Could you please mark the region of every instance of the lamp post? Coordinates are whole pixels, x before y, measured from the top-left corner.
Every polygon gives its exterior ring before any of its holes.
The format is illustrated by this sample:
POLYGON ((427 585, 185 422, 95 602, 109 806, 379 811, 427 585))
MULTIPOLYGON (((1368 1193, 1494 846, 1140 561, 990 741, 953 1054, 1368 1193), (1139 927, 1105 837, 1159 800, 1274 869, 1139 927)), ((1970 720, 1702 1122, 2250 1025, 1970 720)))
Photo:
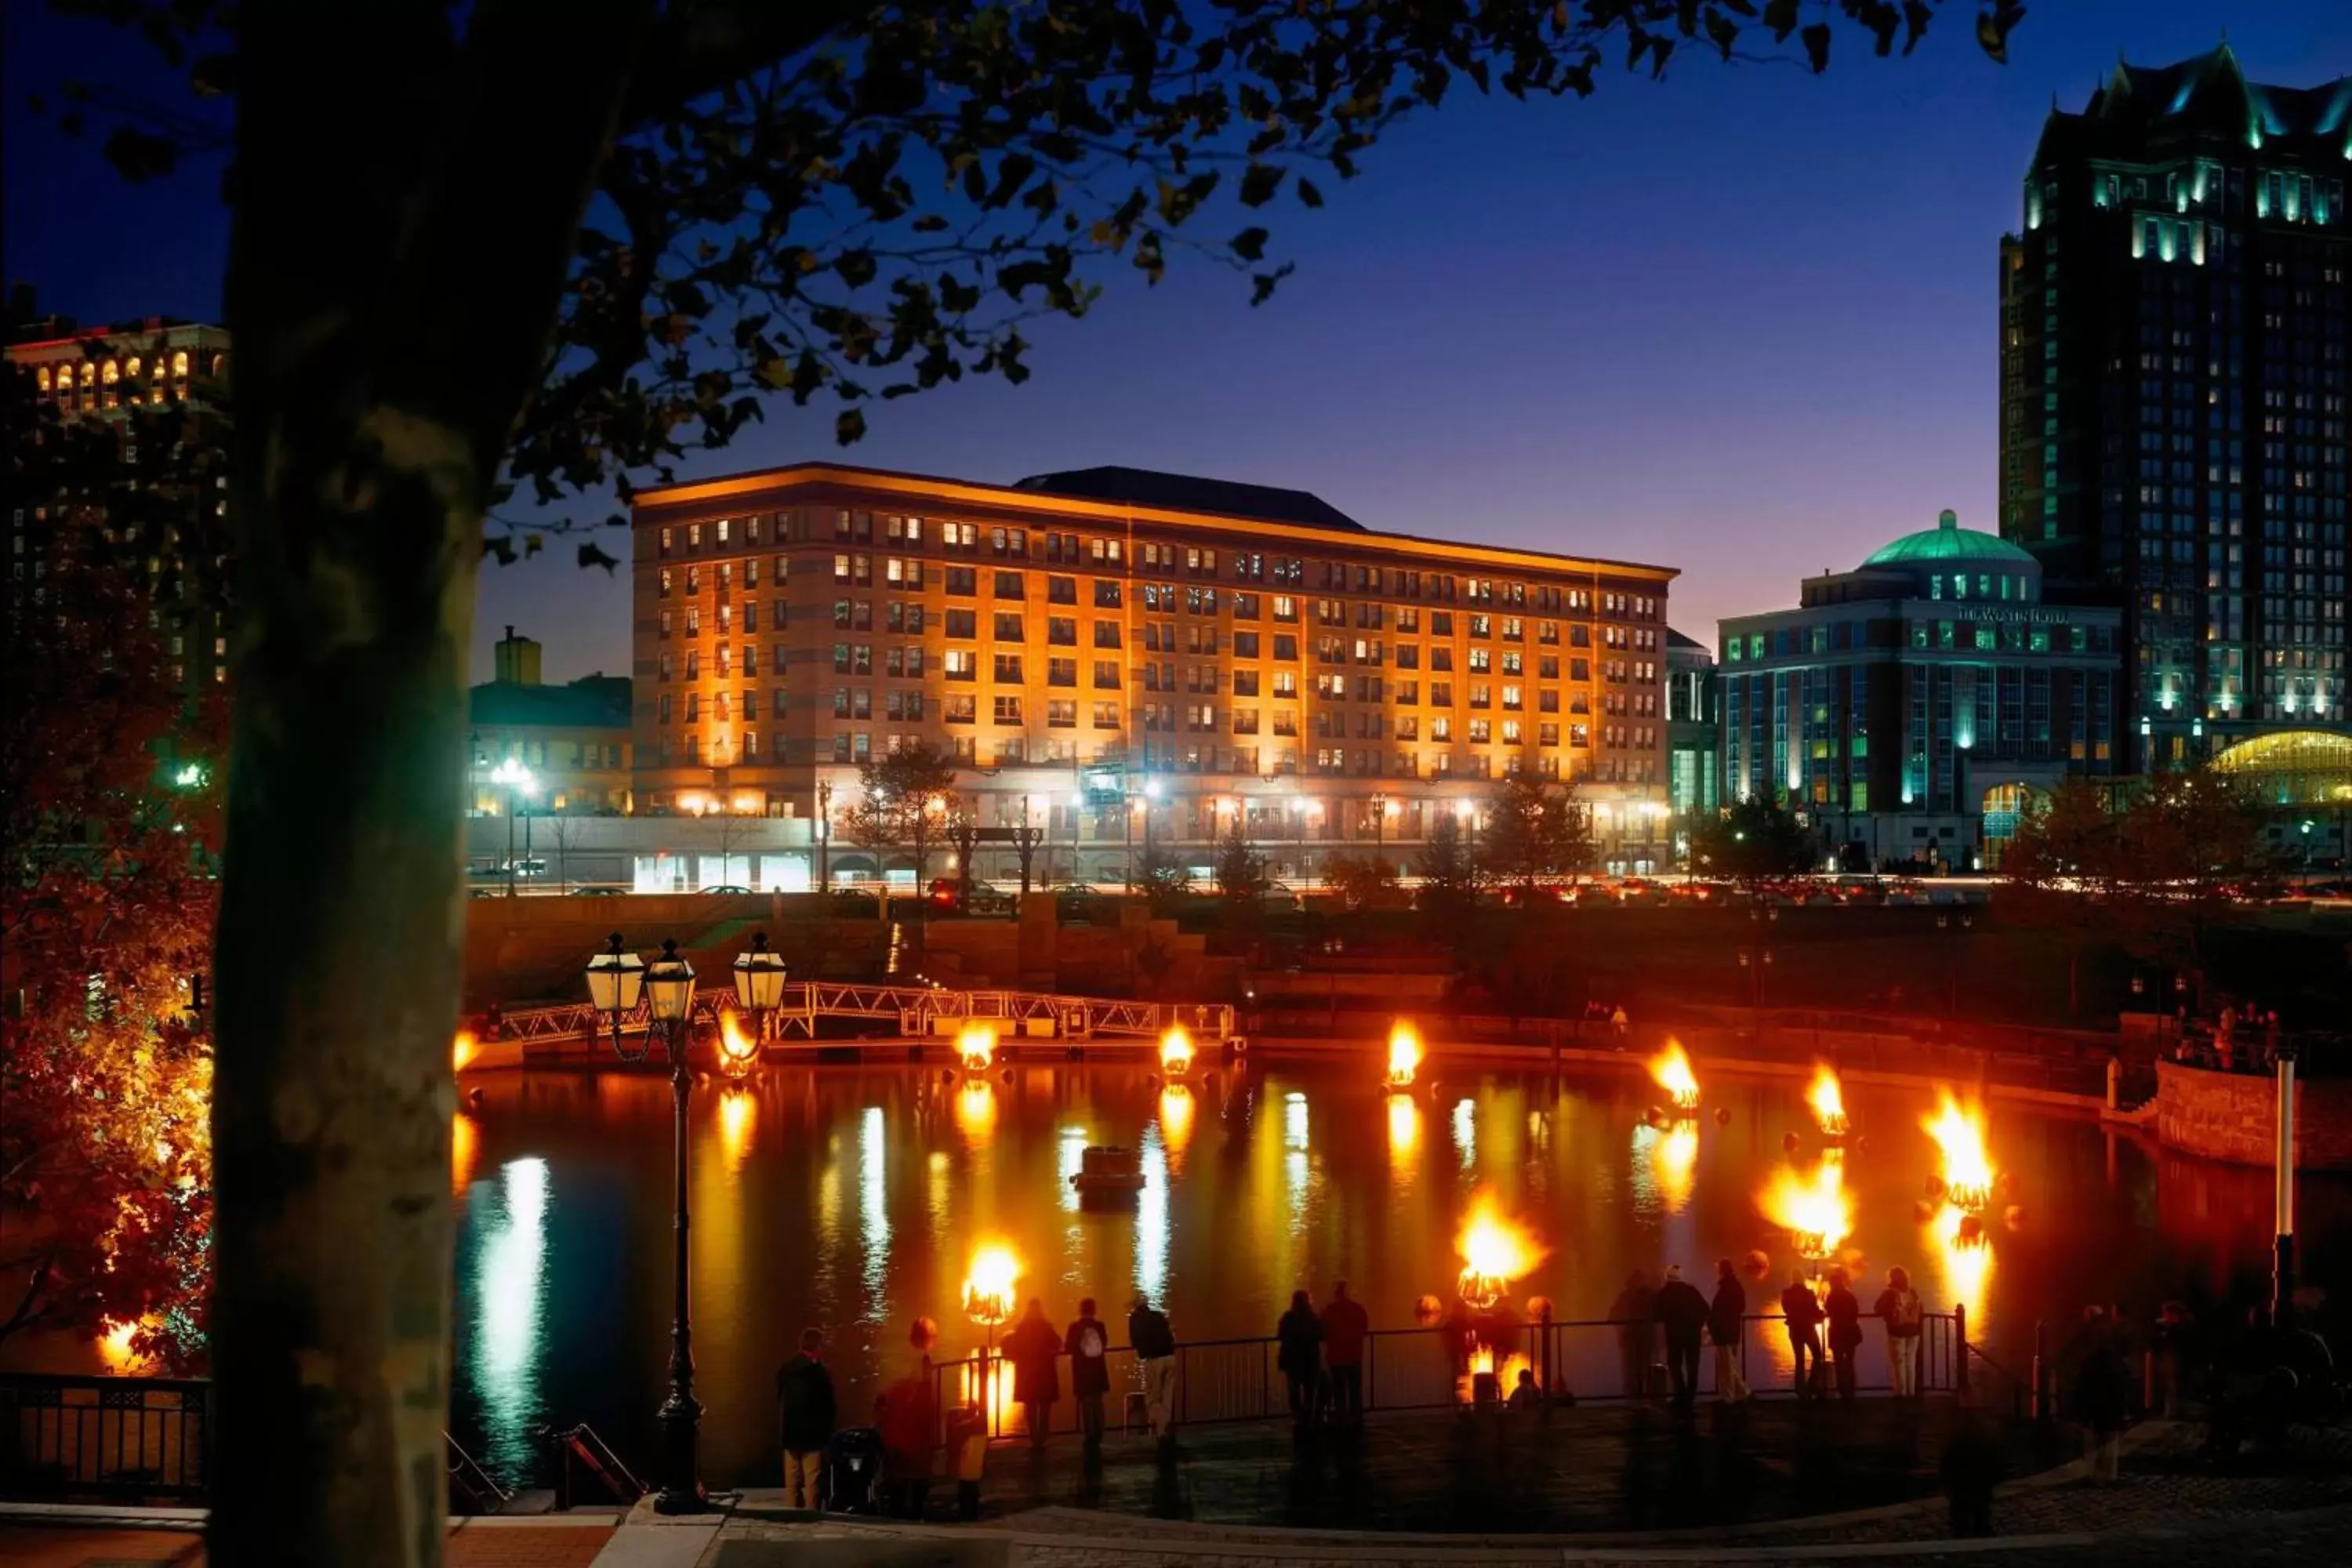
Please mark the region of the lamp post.
POLYGON ((649 966, 623 949, 623 937, 616 931, 586 968, 592 1005, 610 1017, 615 1052, 627 1059, 643 1059, 657 1033, 663 1040, 670 1063, 674 1109, 674 1313, 667 1394, 659 1411, 666 1454, 665 1473, 654 1507, 664 1515, 703 1511, 708 1503, 698 1475, 698 1447, 701 1406, 694 1396, 688 1264, 690 1219, 688 1182, 687 1123, 692 1081, 684 1058, 695 987, 694 970, 677 952, 675 940, 664 941, 661 956, 649 966), (643 995, 648 1013, 646 1048, 633 1058, 622 1045, 623 1018, 643 995))
POLYGON ((2292 1043, 2282 1042, 2277 1053, 2277 1074, 2274 1213, 2275 1216, 2274 1270, 2272 1320, 2274 1327, 2285 1328, 2292 1317, 2294 1274, 2294 1177, 2295 1052, 2292 1043))
POLYGON ((516 879, 518 866, 515 856, 514 822, 520 795, 536 787, 530 771, 511 756, 500 763, 491 774, 491 782, 505 785, 507 792, 507 847, 508 898, 516 897, 516 879))
POLYGON ((1957 963, 1959 942, 1973 924, 1972 912, 1962 910, 1957 916, 1939 914, 1937 918, 1937 928, 1948 931, 1952 939, 1951 945, 1948 947, 1948 1009, 1951 1016, 1957 1017, 1957 963))
POLYGON ((830 780, 819 780, 816 790, 818 822, 819 889, 821 893, 830 893, 829 859, 829 843, 833 787, 830 780))
POLYGON ((761 1038, 768 1037, 772 1016, 782 1003, 788 970, 781 955, 770 950, 768 934, 762 931, 752 933, 750 948, 736 958, 732 966, 734 986, 739 1007, 753 1016, 761 1038))
POLYGON ((1376 843, 1376 862, 1384 861, 1384 835, 1386 816, 1391 806, 1391 802, 1384 792, 1375 792, 1369 801, 1375 821, 1376 843))

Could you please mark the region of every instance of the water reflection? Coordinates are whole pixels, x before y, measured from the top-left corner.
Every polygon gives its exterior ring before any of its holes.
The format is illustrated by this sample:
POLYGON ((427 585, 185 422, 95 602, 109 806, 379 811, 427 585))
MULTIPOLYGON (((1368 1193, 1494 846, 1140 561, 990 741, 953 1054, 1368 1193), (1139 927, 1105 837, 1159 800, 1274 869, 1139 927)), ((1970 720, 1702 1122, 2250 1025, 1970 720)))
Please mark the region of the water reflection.
POLYGON ((451 1128, 451 1157, 453 1194, 462 1199, 471 1184, 478 1157, 478 1129, 472 1117, 461 1110, 453 1115, 451 1128))
MULTIPOLYGON (((1655 1279, 1669 1261, 1703 1284, 1716 1258, 1767 1249, 1775 1273, 1750 1299, 1776 1295, 1793 1259, 1787 1231, 1755 1209, 1755 1187, 1784 1162, 1783 1135, 1819 1136, 1799 1082, 1709 1081, 1728 1120, 1643 1130, 1649 1086, 1627 1077, 1454 1076, 1435 1100, 1393 1095, 1361 1068, 1253 1065, 1176 1096, 1141 1068, 1054 1065, 970 1088, 901 1068, 767 1068, 746 1087, 757 1112, 731 1133, 724 1100, 689 1126, 698 1210, 695 1288, 706 1472, 719 1484, 773 1484, 772 1373, 803 1323, 827 1330, 845 1420, 866 1418, 882 1382, 905 1365, 908 1320, 929 1313, 942 1328, 941 1361, 977 1351, 984 1335, 959 1310, 962 1268, 974 1237, 996 1235, 1032 1263, 1026 1285, 1059 1325, 1091 1294, 1116 1321, 1130 1288, 1163 1296, 1187 1340, 1268 1333, 1291 1289, 1348 1278, 1380 1327, 1409 1324, 1420 1292, 1450 1292, 1460 1266, 1453 1246, 1481 1180, 1554 1252, 1512 1294, 1549 1296, 1560 1319, 1599 1316, 1633 1267, 1655 1279), (1075 1210, 1065 1204, 1071 1154, 1087 1141, 1135 1147, 1146 1184, 1131 1204, 1075 1210)), ((453 1141, 453 1187, 463 1150, 473 1169, 458 1258, 461 1338, 452 1431, 478 1452, 498 1446, 526 1477, 532 1425, 588 1420, 631 1461, 653 1465, 668 1327, 670 1104, 665 1081, 621 1075, 498 1075, 453 1141)), ((1874 1137, 1843 1162, 1853 1233, 1874 1279, 1906 1265, 1932 1311, 1968 1302, 1972 1335, 2006 1365, 2022 1363, 2035 1318, 2071 1318, 2084 1300, 2120 1300, 2139 1310, 2267 1271, 2269 1190, 2265 1173, 2158 1157, 2132 1135, 2116 1139, 2113 1177, 2098 1125, 2004 1109, 1994 1152, 2031 1219, 2016 1231, 1993 1219, 1989 1247, 1956 1249, 1914 1207, 1938 1158, 1915 1093, 1848 1084, 1848 1110, 1874 1137)), ((2341 1268, 2352 1184, 2307 1178, 2302 1186, 2314 1270, 2341 1268)), ((1766 1334, 1754 1370, 1778 1365, 1786 1347, 1766 1334)), ((1613 1377, 1613 1346, 1603 1343, 1590 1378, 1613 1377)))
POLYGON ((528 1466, 533 1446, 531 1432, 545 1419, 541 1390, 545 1325, 545 1271, 551 1173, 545 1159, 530 1157, 510 1161, 499 1169, 496 1208, 479 1219, 471 1272, 476 1302, 469 1381, 482 1410, 478 1456, 484 1463, 512 1474, 528 1466))
POLYGON ((753 1131, 757 1119, 758 1106, 751 1090, 741 1087, 730 1087, 721 1092, 719 1106, 720 1140, 728 1168, 735 1172, 740 1172, 750 1152, 753 1131))

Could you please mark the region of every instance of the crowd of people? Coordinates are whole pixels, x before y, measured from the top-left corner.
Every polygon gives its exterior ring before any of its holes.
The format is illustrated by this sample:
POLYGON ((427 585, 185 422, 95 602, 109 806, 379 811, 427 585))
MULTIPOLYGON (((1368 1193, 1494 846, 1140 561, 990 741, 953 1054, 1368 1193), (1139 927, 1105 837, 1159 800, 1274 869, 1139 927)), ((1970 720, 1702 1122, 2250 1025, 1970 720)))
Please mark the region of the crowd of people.
MULTIPOLYGON (((1643 1270, 1633 1270, 1609 1310, 1618 1334, 1622 1394, 1643 1402, 1660 1394, 1658 1349, 1663 1339, 1664 1391, 1677 1412, 1689 1413, 1697 1400, 1702 1348, 1714 1349, 1714 1398, 1720 1404, 1740 1404, 1754 1394, 1744 1375, 1743 1339, 1748 1293, 1730 1258, 1718 1260, 1711 1296, 1684 1279, 1679 1265, 1671 1265, 1654 1289, 1643 1270)), ((1822 1294, 1801 1270, 1778 1296, 1791 1353, 1796 1395, 1801 1400, 1831 1396, 1849 1402, 1857 1394, 1856 1359, 1864 1342, 1863 1306, 1845 1268, 1832 1268, 1822 1294)), ((1917 1397, 1925 1310, 1905 1268, 1894 1267, 1870 1310, 1883 1326, 1894 1394, 1902 1399, 1917 1397)))

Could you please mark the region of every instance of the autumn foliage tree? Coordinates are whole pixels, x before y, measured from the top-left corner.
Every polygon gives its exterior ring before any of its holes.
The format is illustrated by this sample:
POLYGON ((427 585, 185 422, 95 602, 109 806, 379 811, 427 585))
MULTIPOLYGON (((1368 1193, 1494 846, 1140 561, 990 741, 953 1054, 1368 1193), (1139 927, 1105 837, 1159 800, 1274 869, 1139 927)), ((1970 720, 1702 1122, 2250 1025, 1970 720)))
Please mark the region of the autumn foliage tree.
MULTIPOLYGON (((837 437, 855 440, 876 404, 971 376, 1026 377, 1034 318, 1084 315, 1111 276, 1155 280, 1181 255, 1234 269, 1255 301, 1283 279, 1266 213, 1322 205, 1320 180, 1353 177, 1385 131, 1466 85, 1524 99, 1590 94, 1612 61, 1657 75, 1677 61, 1774 51, 1823 70, 1839 31, 1907 53, 1934 12, 1912 0, 1077 0, 1074 4, 583 0, 573 5, 60 1, 136 29, 188 75, 215 120, 77 89, 58 117, 98 129, 127 174, 156 178, 194 150, 233 158, 226 316, 239 354, 233 495, 241 624, 219 969, 219 1467, 210 1531, 216 1558, 359 1567, 433 1561, 443 1519, 436 1420, 446 1396, 450 1225, 446 1182, 463 890, 458 755, 476 576, 483 552, 519 552, 500 505, 668 475, 688 451, 723 446, 775 395, 832 404, 837 437), (365 882, 313 852, 323 842, 379 870, 365 882), (325 710, 348 716, 323 755, 309 727, 325 710)), ((2016 0, 1981 0, 1978 37, 1998 58, 2016 0)))
POLYGON ((213 941, 215 904, 208 854, 217 847, 216 710, 190 700, 176 676, 158 602, 209 593, 215 503, 208 443, 179 407, 129 412, 110 419, 65 420, 12 369, 6 395, 12 494, 26 510, 18 529, 37 571, 14 579, 1 659, 9 675, 0 767, 0 960, 9 1000, 0 1061, 0 1341, 23 1331, 124 1331, 134 1354, 181 1372, 204 1365, 213 1205, 209 1042, 193 1011, 213 941))

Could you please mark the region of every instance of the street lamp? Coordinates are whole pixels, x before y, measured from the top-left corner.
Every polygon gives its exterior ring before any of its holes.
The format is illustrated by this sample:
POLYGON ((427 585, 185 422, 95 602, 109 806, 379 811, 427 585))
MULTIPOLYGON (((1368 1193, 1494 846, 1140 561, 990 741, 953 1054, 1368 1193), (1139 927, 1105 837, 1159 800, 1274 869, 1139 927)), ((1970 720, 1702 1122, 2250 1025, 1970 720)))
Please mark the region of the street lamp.
POLYGON ((768 935, 762 931, 752 933, 750 949, 739 955, 733 963, 733 981, 739 1007, 753 1016, 760 1036, 766 1037, 770 1016, 781 1005, 788 970, 781 955, 770 950, 768 935))
POLYGON ((833 787, 830 780, 822 780, 817 784, 816 796, 818 815, 819 889, 822 893, 830 893, 829 861, 829 843, 833 787))
MULTIPOLYGON (((507 788, 508 803, 507 843, 508 898, 513 898, 516 893, 517 865, 514 842, 514 821, 520 795, 535 790, 536 784, 530 771, 512 756, 501 762, 490 775, 491 781, 507 788)), ((525 851, 529 849, 528 825, 526 824, 525 851)))
POLYGON ((676 1514, 702 1512, 708 1502, 698 1476, 698 1449, 700 1405, 694 1396, 688 1266, 690 1216, 688 1193, 687 1126, 691 1084, 684 1056, 695 991, 694 968, 677 953, 675 940, 664 940, 661 956, 649 965, 624 949, 622 935, 615 931, 585 968, 592 1006, 610 1018, 615 1049, 625 1059, 643 1059, 656 1034, 662 1037, 670 1064, 674 1110, 674 1310, 668 1393, 659 1411, 667 1458, 662 1485, 654 1500, 656 1513, 676 1514), (647 1047, 633 1057, 621 1045, 623 1019, 643 995, 648 1013, 647 1047))
POLYGON ((1384 861, 1384 833, 1386 817, 1393 805, 1384 792, 1375 792, 1369 800, 1375 820, 1376 840, 1376 861, 1384 861))

